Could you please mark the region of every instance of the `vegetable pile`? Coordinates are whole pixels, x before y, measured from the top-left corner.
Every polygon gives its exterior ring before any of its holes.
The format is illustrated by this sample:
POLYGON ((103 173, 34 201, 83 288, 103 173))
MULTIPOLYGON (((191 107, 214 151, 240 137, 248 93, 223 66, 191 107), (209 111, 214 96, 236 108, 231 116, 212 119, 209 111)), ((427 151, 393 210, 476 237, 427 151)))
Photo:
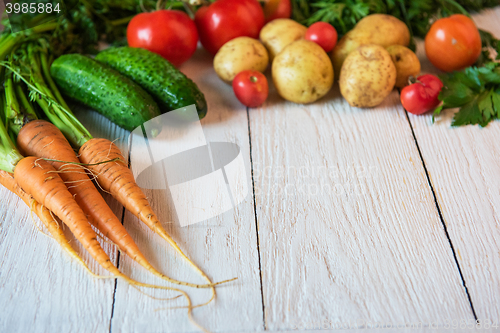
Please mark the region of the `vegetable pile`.
MULTIPOLYGON (((114 143, 106 139, 93 138, 74 116, 55 84, 49 72, 47 60, 47 50, 42 42, 29 40, 18 45, 7 63, 3 61, 5 81, 0 113, 1 119, 0 123, 2 184, 22 198, 29 196, 31 206, 41 205, 68 226, 76 238, 96 261, 115 276, 137 286, 160 288, 178 291, 188 300, 188 312, 191 319, 192 306, 187 293, 176 288, 148 285, 132 280, 115 267, 100 245, 93 227, 125 253, 153 274, 171 283, 197 288, 211 288, 213 300, 217 283, 212 283, 208 276, 189 259, 165 230, 151 208, 145 195, 137 185, 124 157, 114 143), (201 285, 175 280, 155 269, 140 251, 136 244, 94 186, 89 176, 96 180, 101 188, 110 193, 128 210, 166 241, 192 266, 207 280, 207 284, 201 285), (79 149, 77 155, 72 147, 79 149), (51 121, 38 119, 42 117, 51 121)), ((95 60, 77 54, 59 57, 51 68, 52 72, 61 70, 60 65, 70 71, 75 70, 74 63, 79 64, 78 75, 88 77, 95 72, 95 67, 87 63, 95 60)), ((122 87, 128 81, 113 73, 110 86, 101 83, 100 88, 104 100, 111 98, 107 94, 111 92, 116 94, 122 88, 130 95, 137 87, 132 82, 130 87, 122 87), (115 84, 122 84, 117 91, 115 84)), ((50 219, 42 208, 35 210, 60 245, 67 241, 54 225, 60 223, 54 218, 50 219)), ((89 97, 75 84, 69 89, 84 100, 89 97)), ((143 102, 139 99, 130 101, 134 107, 143 102)), ((137 96, 149 96, 143 91, 137 90, 137 96)), ((150 96, 149 105, 156 105, 150 96)), ((65 85, 72 86, 71 81, 65 81, 65 85)), ((68 73, 68 80, 76 73, 68 73)), ((104 107, 98 101, 95 106, 104 107)), ((71 250, 72 257, 77 255, 71 250)))
MULTIPOLYGON (((96 50, 98 38, 92 35, 82 43, 74 39, 81 34, 105 32, 110 40, 121 35, 117 28, 123 19, 111 20, 117 12, 129 13, 135 11, 131 2, 96 1, 91 6, 86 2, 78 2, 74 11, 21 32, 13 33, 7 20, 5 30, 0 37, 0 72, 4 85, 0 93, 0 183, 24 200, 38 216, 61 247, 88 269, 84 262, 69 245, 60 224, 67 225, 75 237, 98 263, 116 277, 136 286, 172 290, 186 298, 189 319, 199 328, 205 330, 192 319, 192 309, 209 303, 214 299, 216 285, 199 267, 195 265, 166 231, 151 208, 145 195, 137 185, 125 159, 116 145, 108 139, 94 138, 73 114, 62 94, 93 108, 121 126, 130 130, 165 112, 195 103, 202 118, 207 110, 205 98, 193 82, 162 57, 146 50, 123 47, 104 52, 100 58, 102 63, 76 52, 91 52, 96 50), (197 284, 173 279, 157 270, 141 252, 130 235, 97 190, 92 180, 96 181, 103 190, 109 192, 128 210, 166 241, 206 280, 207 284, 197 284), (123 252, 156 276, 170 283, 195 288, 210 288, 212 296, 205 304, 193 305, 187 293, 175 287, 146 284, 131 279, 115 266, 98 241, 98 234, 106 237, 123 252), (160 71, 159 75, 153 77, 153 71, 160 71), (129 63, 140 64, 130 68, 129 63)), ((42 17, 35 15, 29 16, 20 23, 33 24, 42 17)))
MULTIPOLYGON (((215 283, 193 263, 161 225, 142 190, 138 187, 123 155, 114 143, 106 139, 94 138, 74 115, 64 98, 69 98, 94 109, 118 125, 130 131, 165 112, 195 104, 200 119, 207 114, 207 101, 197 86, 177 68, 194 54, 199 39, 204 48, 214 56, 214 70, 221 79, 232 86, 236 97, 247 107, 259 107, 268 97, 269 85, 264 72, 270 67, 273 83, 279 95, 289 101, 303 104, 312 103, 327 95, 337 77, 342 95, 350 105, 367 108, 377 106, 396 88, 401 88, 401 101, 408 113, 421 114, 434 109, 437 116, 445 108, 460 108, 451 125, 456 126, 471 124, 487 125, 491 120, 500 118, 500 65, 492 60, 491 48, 500 51, 500 42, 489 33, 478 30, 467 11, 497 5, 498 1, 446 0, 433 1, 329 0, 270 0, 262 4, 255 0, 218 0, 212 3, 194 6, 185 1, 121 0, 66 0, 65 7, 70 9, 61 15, 26 13, 3 20, 6 29, 0 34, 0 76, 4 83, 0 95, 0 183, 21 198, 37 215, 61 247, 88 270, 86 264, 69 245, 59 225, 65 224, 95 260, 115 276, 137 286, 175 290, 186 298, 189 318, 194 307, 205 305, 215 298, 215 286, 232 280, 215 283), (92 180, 116 198, 122 205, 167 242, 206 280, 207 284, 198 284, 172 279, 152 266, 97 190, 92 180), (192 305, 187 293, 177 288, 145 284, 132 280, 115 267, 96 239, 100 233, 154 275, 170 283, 197 288, 211 288, 212 298, 204 304, 192 305), (427 57, 439 69, 448 73, 440 76, 420 75, 421 65, 414 52, 413 36, 424 37, 427 57), (101 52, 97 51, 100 40, 113 46, 101 52), (23 31, 13 33, 13 25, 23 31), (183 10, 164 9, 166 5, 183 10)), ((151 135, 156 135, 160 129, 153 126, 151 135)), ((16 4, 29 2, 18 0, 16 4)))
POLYGON ((410 30, 417 37, 425 37, 433 21, 439 18, 449 16, 456 13, 465 14, 468 12, 478 11, 485 8, 498 6, 498 1, 494 0, 421 0, 417 1, 407 0, 349 0, 345 1, 329 0, 292 0, 293 8, 293 18, 307 26, 319 21, 324 21, 333 25, 338 32, 342 35, 353 29, 356 24, 362 19, 368 15, 378 13, 391 15, 405 22, 410 30))

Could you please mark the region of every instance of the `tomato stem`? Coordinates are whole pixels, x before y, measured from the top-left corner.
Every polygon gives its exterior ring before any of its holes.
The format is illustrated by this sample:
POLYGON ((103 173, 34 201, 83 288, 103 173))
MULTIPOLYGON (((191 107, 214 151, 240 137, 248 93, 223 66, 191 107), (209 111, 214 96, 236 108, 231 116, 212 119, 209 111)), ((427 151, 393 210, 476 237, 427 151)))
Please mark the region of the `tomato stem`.
POLYGON ((464 15, 470 18, 472 17, 470 15, 460 4, 453 0, 443 0, 441 1, 446 2, 454 6, 464 15))
POLYGON ((408 77, 408 84, 410 85, 416 83, 420 83, 420 81, 414 76, 412 75, 408 77))
POLYGON ((120 25, 129 23, 130 21, 135 15, 133 16, 126 17, 124 18, 118 19, 111 21, 110 22, 112 26, 118 26, 120 25))
POLYGON ((165 1, 163 0, 158 0, 156 4, 156 10, 158 11, 162 9, 164 9, 164 5, 165 1))
POLYGON ((191 19, 194 19, 195 15, 195 12, 191 5, 187 2, 183 2, 183 6, 187 13, 191 19))
POLYGON ((257 77, 252 75, 250 78, 250 80, 252 83, 256 83, 258 81, 257 77))

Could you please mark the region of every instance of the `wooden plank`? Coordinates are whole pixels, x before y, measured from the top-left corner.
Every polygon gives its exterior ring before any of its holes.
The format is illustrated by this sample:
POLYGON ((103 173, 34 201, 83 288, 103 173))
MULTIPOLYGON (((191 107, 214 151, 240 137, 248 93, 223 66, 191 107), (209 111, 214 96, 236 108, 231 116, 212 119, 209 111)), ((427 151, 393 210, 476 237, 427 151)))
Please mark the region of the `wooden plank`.
MULTIPOLYGON (((166 223, 174 220, 175 213, 168 199, 168 193, 160 190, 147 190, 145 192, 167 231, 191 259, 196 263, 216 282, 237 276, 237 281, 218 288, 216 301, 208 306, 194 310, 194 317, 201 324, 212 331, 254 331, 263 329, 263 319, 253 201, 251 194, 236 209, 204 222, 181 228, 178 223, 166 223)), ((207 98, 209 107, 208 115, 203 119, 202 123, 207 141, 223 141, 236 143, 241 149, 245 163, 248 186, 251 192, 250 156, 247 115, 245 109, 234 97, 231 87, 220 81, 213 70, 211 57, 203 51, 198 50, 194 57, 182 67, 183 71, 196 82, 207 98)), ((187 304, 182 298, 171 302, 156 301, 137 294, 135 290, 124 283, 118 282, 112 327, 113 331, 139 331, 190 332, 195 329, 188 321, 185 309, 155 311, 156 309, 187 304)), ((125 219, 125 226, 130 232, 145 255, 158 269, 176 279, 198 283, 206 282, 174 252, 172 248, 127 212, 125 219)), ((168 285, 163 281, 153 276, 124 256, 120 256, 120 269, 140 281, 168 285)), ((201 303, 211 298, 209 290, 182 288, 188 292, 195 304, 201 303)), ((176 293, 161 291, 147 291, 158 297, 167 297, 176 293)))
MULTIPOLYGON (((455 128, 450 127, 451 120, 456 110, 446 110, 435 124, 431 124, 431 115, 418 116, 408 115, 418 142, 449 234, 456 251, 458 260, 478 319, 498 322, 500 318, 500 210, 500 148, 497 144, 500 140, 500 121, 494 121, 485 128, 470 126, 455 128)), ((500 7, 473 16, 479 27, 488 30, 498 37, 500 33, 500 7)), ((420 43, 419 56, 422 61, 422 67, 425 72, 438 72, 425 57, 424 47, 420 43)))
POLYGON ((250 111, 250 121, 265 312, 266 328, 272 330, 292 329, 299 324, 318 322, 340 323, 361 321, 394 323, 443 321, 447 319, 474 319, 447 239, 438 215, 404 110, 400 106, 397 93, 392 93, 382 105, 374 109, 352 108, 342 99, 337 85, 328 96, 316 103, 304 106, 282 101, 273 91, 264 107, 250 111))
MULTIPOLYGON (((55 241, 39 232, 35 226, 42 227, 41 223, 35 215, 32 220, 29 208, 19 199, 2 187, 0 191, 0 209, 1 215, 0 238, 0 279, 1 283, 0 288, 0 331, 7 332, 50 332, 61 331, 88 332, 109 332, 115 280, 99 280, 91 276, 77 263, 71 260, 69 256, 62 251, 55 241)), ((123 137, 124 131, 119 129, 101 116, 94 112, 77 111, 76 114, 93 135, 110 138, 123 137)), ((73 237, 67 228, 66 234, 72 245, 88 264, 93 271, 101 275, 110 275, 97 265, 73 237)), ((114 211, 120 219, 123 210, 109 196, 104 195, 114 211)), ((114 247, 100 241, 104 248, 114 262, 116 262, 116 254, 114 247)))

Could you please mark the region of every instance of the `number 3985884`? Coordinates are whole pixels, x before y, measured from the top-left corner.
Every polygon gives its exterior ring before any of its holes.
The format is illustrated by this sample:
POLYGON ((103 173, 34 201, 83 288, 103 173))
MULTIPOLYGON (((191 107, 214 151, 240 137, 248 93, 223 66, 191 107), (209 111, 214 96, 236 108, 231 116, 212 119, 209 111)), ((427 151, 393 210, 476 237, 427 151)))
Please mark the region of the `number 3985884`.
POLYGON ((55 6, 51 3, 23 3, 21 4, 17 3, 11 4, 13 3, 6 3, 6 13, 9 14, 13 13, 17 14, 24 13, 29 13, 33 14, 38 13, 47 13, 49 14, 54 12, 60 14, 61 10, 58 2, 55 6))

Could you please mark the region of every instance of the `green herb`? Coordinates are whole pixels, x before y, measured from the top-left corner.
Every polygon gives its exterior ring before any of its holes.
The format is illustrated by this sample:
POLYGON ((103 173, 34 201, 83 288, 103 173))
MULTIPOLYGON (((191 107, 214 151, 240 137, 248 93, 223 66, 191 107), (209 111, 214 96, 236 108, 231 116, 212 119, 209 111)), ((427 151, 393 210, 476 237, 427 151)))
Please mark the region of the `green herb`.
POLYGON ((490 33, 479 29, 480 34, 482 42, 482 51, 480 56, 474 65, 481 66, 488 62, 492 60, 493 54, 490 52, 492 49, 496 51, 497 54, 500 54, 500 40, 497 39, 490 33))
POLYGON ((377 13, 384 13, 392 15, 406 22, 413 34, 418 37, 424 37, 433 21, 438 18, 448 16, 456 13, 467 14, 468 11, 478 11, 484 8, 493 7, 499 5, 497 0, 407 0, 314 0, 310 1, 304 0, 292 0, 293 10, 293 18, 303 24, 310 25, 318 21, 324 21, 333 25, 341 35, 352 29, 357 22, 364 17, 370 14, 377 13))
POLYGON ((492 62, 488 62, 482 67, 470 67, 462 72, 455 72, 440 76, 444 86, 438 98, 444 103, 434 111, 434 116, 439 115, 443 109, 454 108, 460 108, 453 118, 451 126, 459 126, 471 124, 478 124, 483 127, 487 125, 491 120, 500 119, 500 63, 492 62))

